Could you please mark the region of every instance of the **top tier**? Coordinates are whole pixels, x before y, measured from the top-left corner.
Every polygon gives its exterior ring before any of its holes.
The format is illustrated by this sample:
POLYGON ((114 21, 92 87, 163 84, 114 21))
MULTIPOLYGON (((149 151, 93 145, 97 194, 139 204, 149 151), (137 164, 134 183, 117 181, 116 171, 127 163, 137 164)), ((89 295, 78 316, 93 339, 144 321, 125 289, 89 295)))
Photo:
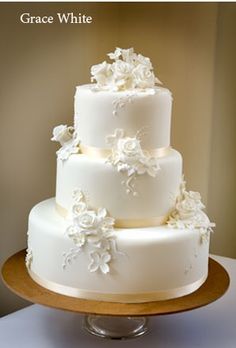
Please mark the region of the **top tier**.
POLYGON ((151 91, 136 91, 134 95, 130 92, 124 91, 115 92, 111 91, 93 91, 92 85, 86 85, 77 87, 75 98, 75 128, 78 129, 78 134, 82 144, 89 146, 106 148, 108 146, 106 142, 106 136, 114 133, 115 128, 120 128, 124 129, 127 135, 132 137, 139 131, 143 133, 142 140, 142 146, 147 149, 162 148, 170 145, 170 134, 171 112, 172 99, 170 92, 166 89, 160 87, 156 87, 151 91))
POLYGON ((104 148, 110 148, 106 141, 106 137, 114 133, 117 128, 124 129, 127 136, 133 137, 138 133, 142 135, 142 146, 146 149, 153 149, 167 147, 170 145, 170 132, 171 118, 172 96, 168 89, 156 85, 161 83, 154 75, 152 66, 150 59, 139 54, 134 53, 133 49, 123 49, 117 48, 114 53, 108 54, 109 58, 113 60, 113 64, 105 62, 91 67, 92 81, 96 80, 96 83, 77 87, 75 97, 75 117, 74 124, 81 142, 85 146, 104 148))

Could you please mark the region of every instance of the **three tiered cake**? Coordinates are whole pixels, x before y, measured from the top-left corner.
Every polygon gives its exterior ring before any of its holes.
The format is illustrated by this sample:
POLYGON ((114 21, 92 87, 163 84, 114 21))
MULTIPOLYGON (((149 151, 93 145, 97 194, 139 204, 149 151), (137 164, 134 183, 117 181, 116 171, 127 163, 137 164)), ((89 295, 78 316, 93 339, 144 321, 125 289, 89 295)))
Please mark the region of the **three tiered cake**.
POLYGON ((187 191, 182 172, 182 156, 170 146, 170 134, 172 97, 169 90, 160 86, 161 82, 155 77, 150 59, 139 54, 134 53, 133 49, 118 49, 108 55, 112 63, 105 62, 91 67, 92 84, 78 86, 75 95, 75 115, 73 128, 61 125, 54 128, 52 140, 60 142, 61 147, 57 152, 57 172, 56 197, 43 201, 37 205, 30 211, 26 263, 30 276, 38 283, 44 287, 61 294, 81 298, 117 302, 142 302, 169 299, 189 294, 199 288, 207 278, 208 270, 209 235, 213 225, 203 211, 204 207, 199 192, 187 191))

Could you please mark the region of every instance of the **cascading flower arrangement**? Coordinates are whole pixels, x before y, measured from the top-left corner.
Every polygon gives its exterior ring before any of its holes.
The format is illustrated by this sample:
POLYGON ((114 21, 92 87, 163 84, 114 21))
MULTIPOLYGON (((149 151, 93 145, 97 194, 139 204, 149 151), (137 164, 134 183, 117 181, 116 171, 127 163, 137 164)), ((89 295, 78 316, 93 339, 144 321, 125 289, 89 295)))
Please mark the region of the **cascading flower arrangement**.
POLYGON ((139 193, 136 191, 134 186, 134 182, 138 175, 147 174, 155 178, 160 168, 157 158, 151 156, 149 152, 141 148, 141 144, 140 133, 139 131, 134 137, 129 137, 125 135, 125 131, 122 129, 116 129, 114 134, 110 135, 106 137, 106 141, 111 147, 111 155, 107 159, 107 163, 111 164, 116 168, 118 172, 122 172, 127 174, 127 180, 122 182, 126 187, 126 191, 128 194, 131 193, 136 197, 139 193))
POLYGON ((74 190, 73 197, 74 202, 68 220, 69 223, 66 232, 67 236, 71 239, 75 247, 68 252, 64 252, 63 270, 74 261, 81 252, 87 253, 89 259, 88 270, 92 272, 100 271, 105 274, 110 272, 110 264, 115 256, 118 252, 116 248, 116 238, 114 232, 115 219, 109 216, 105 208, 100 208, 96 210, 91 209, 88 205, 84 193, 80 190, 74 190))
POLYGON ((210 232, 213 232, 213 227, 215 227, 215 223, 210 222, 209 218, 203 210, 205 207, 201 200, 201 196, 199 192, 189 191, 186 190, 186 182, 183 177, 180 187, 180 192, 177 198, 175 203, 175 207, 173 211, 170 215, 167 224, 169 227, 181 229, 187 228, 188 229, 195 229, 199 231, 202 242, 208 240, 210 232))

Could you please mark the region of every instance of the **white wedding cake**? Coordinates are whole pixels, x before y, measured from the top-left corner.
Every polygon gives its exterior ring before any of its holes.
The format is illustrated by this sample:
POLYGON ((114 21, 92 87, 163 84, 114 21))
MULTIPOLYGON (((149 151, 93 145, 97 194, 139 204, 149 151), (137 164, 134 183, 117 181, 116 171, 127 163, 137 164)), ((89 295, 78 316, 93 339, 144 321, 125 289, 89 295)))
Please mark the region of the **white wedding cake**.
POLYGON ((91 68, 92 84, 77 86, 75 97, 75 114, 73 127, 61 125, 54 128, 52 140, 59 142, 61 146, 57 153, 57 170, 56 197, 41 202, 32 209, 29 216, 28 243, 26 263, 30 276, 40 285, 55 292, 74 297, 106 301, 134 303, 170 299, 188 294, 199 288, 208 276, 209 235, 214 225, 203 211, 204 207, 199 192, 187 191, 182 172, 182 156, 170 146, 170 136, 172 97, 169 90, 160 86, 161 82, 155 77, 150 59, 139 54, 134 53, 133 49, 118 49, 108 55, 111 63, 104 62, 91 68))

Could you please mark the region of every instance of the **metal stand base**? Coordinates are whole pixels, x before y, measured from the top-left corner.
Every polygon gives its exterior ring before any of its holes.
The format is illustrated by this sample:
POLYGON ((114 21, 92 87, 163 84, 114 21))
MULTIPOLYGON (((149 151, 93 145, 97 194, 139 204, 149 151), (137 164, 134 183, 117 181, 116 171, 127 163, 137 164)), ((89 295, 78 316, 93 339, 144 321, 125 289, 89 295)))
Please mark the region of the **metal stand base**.
POLYGON ((147 322, 148 322, 147 317, 127 317, 107 316, 91 315, 87 315, 84 319, 84 329, 88 331, 89 333, 100 337, 112 339, 129 339, 141 336, 148 332, 147 322))

